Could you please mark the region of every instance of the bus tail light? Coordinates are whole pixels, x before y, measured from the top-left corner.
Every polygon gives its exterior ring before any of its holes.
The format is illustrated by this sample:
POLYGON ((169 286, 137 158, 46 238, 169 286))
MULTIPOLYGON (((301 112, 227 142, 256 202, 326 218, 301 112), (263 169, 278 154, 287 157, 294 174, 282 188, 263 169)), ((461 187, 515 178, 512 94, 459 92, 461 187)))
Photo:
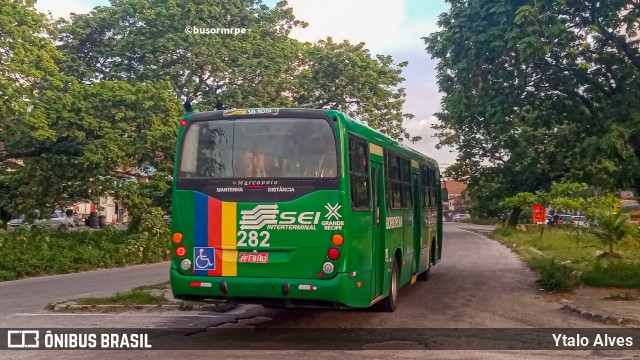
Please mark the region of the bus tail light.
POLYGON ((181 243, 183 239, 183 235, 179 232, 175 232, 172 237, 172 241, 176 244, 177 244, 181 243))
POLYGON ((336 260, 339 258, 340 254, 339 250, 335 248, 330 248, 327 255, 330 260, 336 260))
POLYGON ((344 242, 344 239, 342 235, 338 234, 334 234, 332 237, 331 241, 332 245, 336 246, 337 247, 341 246, 344 242))
POLYGON ((182 126, 186 126, 187 125, 187 121, 184 119, 183 118, 180 122, 181 127, 182 126))
POLYGON ((175 251, 176 256, 181 257, 181 258, 185 256, 187 252, 187 250, 185 246, 181 245, 176 248, 175 251))

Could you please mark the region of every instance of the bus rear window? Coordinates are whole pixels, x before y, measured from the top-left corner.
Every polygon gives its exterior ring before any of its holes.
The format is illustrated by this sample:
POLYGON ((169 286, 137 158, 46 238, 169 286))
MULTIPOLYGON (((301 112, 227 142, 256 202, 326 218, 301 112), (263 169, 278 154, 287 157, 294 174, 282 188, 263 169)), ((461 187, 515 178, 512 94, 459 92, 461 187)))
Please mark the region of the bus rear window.
POLYGON ((336 143, 332 128, 326 120, 320 119, 271 118, 265 119, 254 119, 223 120, 192 123, 187 129, 183 137, 182 153, 180 155, 179 174, 180 178, 308 178, 329 177, 333 178, 337 176, 337 158, 336 143))

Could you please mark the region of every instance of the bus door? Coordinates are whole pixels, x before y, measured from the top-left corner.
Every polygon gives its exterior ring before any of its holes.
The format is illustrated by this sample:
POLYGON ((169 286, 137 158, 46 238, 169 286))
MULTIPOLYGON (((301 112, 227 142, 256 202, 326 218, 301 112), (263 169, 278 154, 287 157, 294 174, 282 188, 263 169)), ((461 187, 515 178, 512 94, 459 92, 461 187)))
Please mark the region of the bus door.
POLYGON ((414 257, 412 275, 420 271, 420 260, 422 247, 421 228, 422 219, 421 212, 422 205, 421 203, 420 188, 421 190, 419 175, 417 174, 412 174, 412 186, 413 190, 412 194, 413 200, 413 231, 414 257))
POLYGON ((371 161, 371 168, 372 175, 371 179, 373 221, 372 242, 372 257, 372 274, 375 291, 376 296, 383 293, 383 286, 385 266, 385 248, 384 229, 385 219, 384 192, 382 174, 382 164, 371 161))

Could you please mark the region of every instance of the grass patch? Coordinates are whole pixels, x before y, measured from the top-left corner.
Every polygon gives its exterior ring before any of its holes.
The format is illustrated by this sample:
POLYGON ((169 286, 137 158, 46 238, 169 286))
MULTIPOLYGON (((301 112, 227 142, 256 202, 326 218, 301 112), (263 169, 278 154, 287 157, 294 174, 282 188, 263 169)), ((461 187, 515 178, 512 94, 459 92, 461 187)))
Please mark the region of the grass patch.
POLYGON ((195 306, 191 303, 187 302, 180 302, 179 305, 179 310, 184 311, 189 311, 193 309, 194 307, 195 306))
POLYGON ((596 256, 601 252, 601 243, 590 234, 583 232, 578 240, 574 229, 568 228, 556 228, 546 229, 541 237, 539 231, 519 231, 509 228, 498 228, 490 236, 516 251, 530 267, 540 272, 541 276, 539 282, 545 289, 566 291, 582 283, 593 286, 627 288, 640 288, 640 246, 631 242, 622 245, 619 249, 622 259, 613 261, 600 259, 596 256))
POLYGON ((145 285, 137 287, 131 290, 161 290, 167 288, 167 287, 170 283, 170 281, 166 281, 161 283, 149 285, 145 285))
POLYGON ((624 294, 612 294, 608 297, 603 298, 603 300, 607 300, 624 301, 633 301, 638 299, 632 295, 628 294, 630 293, 626 293, 624 294))
POLYGON ((154 263, 170 259, 170 250, 169 231, 168 227, 159 229, 161 235, 147 233, 133 233, 129 231, 108 227, 102 230, 69 232, 65 233, 51 231, 47 229, 36 229, 22 228, 8 233, 0 234, 0 281, 12 280, 25 277, 68 273, 105 268, 109 268, 148 263, 154 263))
POLYGON ((581 276, 584 283, 591 286, 602 287, 636 288, 640 288, 640 264, 636 263, 629 263, 622 261, 615 261, 606 263, 601 261, 602 262, 597 262, 593 269, 586 272, 581 276))
POLYGON ((76 303, 82 305, 126 305, 124 306, 133 305, 159 305, 168 303, 168 301, 165 297, 154 295, 144 290, 138 289, 135 289, 123 292, 117 292, 113 295, 108 297, 86 298, 76 300, 76 303))

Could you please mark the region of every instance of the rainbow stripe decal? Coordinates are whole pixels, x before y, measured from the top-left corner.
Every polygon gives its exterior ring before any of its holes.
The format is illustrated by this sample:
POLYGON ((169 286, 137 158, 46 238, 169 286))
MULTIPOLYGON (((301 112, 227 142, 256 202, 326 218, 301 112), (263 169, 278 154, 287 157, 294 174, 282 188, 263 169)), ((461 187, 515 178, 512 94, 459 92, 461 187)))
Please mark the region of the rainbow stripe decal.
POLYGON ((214 270, 195 270, 194 275, 225 276, 237 276, 237 256, 238 252, 236 247, 237 203, 233 202, 224 202, 217 200, 202 193, 195 192, 194 235, 194 247, 210 247, 214 248, 215 262, 216 265, 214 270))

